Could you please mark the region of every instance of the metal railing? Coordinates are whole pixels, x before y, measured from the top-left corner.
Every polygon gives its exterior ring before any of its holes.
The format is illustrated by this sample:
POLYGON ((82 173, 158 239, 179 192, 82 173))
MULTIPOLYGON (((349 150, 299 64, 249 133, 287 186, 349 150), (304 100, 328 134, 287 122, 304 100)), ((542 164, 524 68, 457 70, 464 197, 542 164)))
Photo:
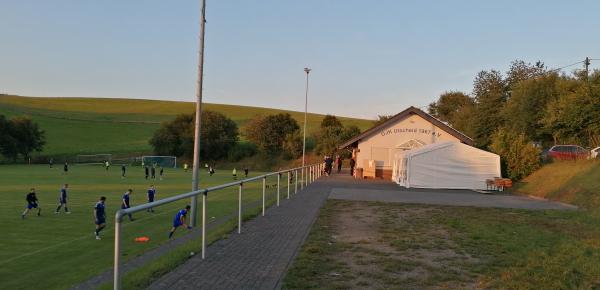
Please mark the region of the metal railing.
POLYGON ((243 184, 262 179, 262 216, 265 216, 266 198, 266 178, 277 175, 277 194, 276 207, 280 204, 280 182, 282 174, 287 173, 287 198, 290 199, 290 174, 294 171, 295 180, 294 193, 298 193, 298 172, 300 171, 303 177, 300 181, 300 188, 301 190, 317 179, 322 176, 323 164, 312 164, 307 166, 283 170, 220 185, 186 193, 166 198, 150 203, 143 204, 125 209, 121 209, 116 212, 115 217, 114 258, 114 277, 113 286, 115 290, 121 289, 121 271, 120 267, 121 261, 121 223, 124 216, 151 208, 153 208, 180 200, 200 195, 202 195, 202 202, 201 249, 201 258, 204 259, 206 250, 206 200, 208 193, 227 188, 237 186, 239 187, 238 196, 238 219, 237 232, 241 234, 242 222, 242 204, 243 184))

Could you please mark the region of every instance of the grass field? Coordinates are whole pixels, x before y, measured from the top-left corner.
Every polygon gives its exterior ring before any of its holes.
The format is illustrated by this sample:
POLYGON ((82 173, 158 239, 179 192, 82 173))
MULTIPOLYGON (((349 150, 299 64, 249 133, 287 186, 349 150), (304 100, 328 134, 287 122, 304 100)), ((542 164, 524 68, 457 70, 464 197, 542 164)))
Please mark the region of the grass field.
POLYGON ((535 211, 483 208, 373 203, 329 200, 321 212, 306 241, 284 280, 283 289, 600 289, 600 209, 588 211, 535 211))
MULTIPOLYGON (((159 126, 160 122, 173 119, 176 115, 184 113, 192 113, 194 109, 194 104, 190 102, 182 102, 128 99, 84 98, 42 98, 0 95, 0 113, 8 116, 27 115, 33 118, 46 131, 47 143, 41 155, 72 155, 88 153, 119 153, 150 152, 151 148, 148 142, 154 132, 159 126)), ((250 119, 257 115, 263 115, 279 113, 290 113, 301 125, 303 121, 303 113, 299 112, 265 108, 205 103, 203 109, 216 111, 224 114, 232 119, 241 127, 250 119)), ((341 122, 345 125, 357 125, 362 131, 372 126, 373 121, 369 120, 340 117, 341 122)), ((317 114, 309 114, 307 126, 309 135, 317 130, 324 115, 317 114)))
MULTIPOLYGON (((120 179, 120 168, 114 167, 107 172, 100 166, 84 165, 72 166, 68 175, 61 175, 62 168, 37 165, 0 165, 0 232, 4 233, 0 239, 0 289, 29 289, 34 285, 48 289, 63 289, 111 267, 112 263, 114 212, 119 208, 121 196, 126 189, 132 188, 134 192, 131 199, 133 205, 145 203, 146 189, 152 181, 145 181, 141 167, 129 168, 125 179, 120 179), (107 197, 107 228, 102 234, 103 240, 94 240, 93 206, 101 194, 107 197), (31 186, 36 188, 42 209, 42 217, 35 216, 36 211, 31 211, 24 221, 19 216, 26 204, 25 196, 31 186), (69 208, 73 214, 54 214, 61 183, 70 183, 69 208)), ((123 253, 125 259, 138 255, 149 249, 167 241, 167 236, 174 214, 189 201, 183 201, 157 208, 155 213, 141 213, 134 215, 135 221, 131 222, 125 217, 123 229, 123 253), (152 240, 145 244, 134 243, 134 237, 147 236, 152 240)), ((153 181, 157 188, 157 198, 188 192, 191 187, 191 172, 186 173, 180 169, 165 169, 165 179, 153 181)), ((237 212, 237 187, 209 194, 207 216, 216 219, 237 212)), ((231 170, 217 169, 216 174, 210 178, 206 172, 201 172, 201 188, 232 181, 231 170)), ((243 201, 247 212, 253 211, 248 206, 260 200, 261 192, 259 182, 245 185, 243 201)), ((275 189, 270 189, 267 196, 271 200, 275 199, 275 189)), ((276 177, 268 179, 268 184, 276 183, 276 177)), ((186 231, 179 231, 176 236, 183 235, 186 231)), ((251 176, 261 174, 251 171, 251 176)), ((286 191, 284 181, 282 191, 286 191)), ((217 233, 208 233, 214 237, 217 233)))

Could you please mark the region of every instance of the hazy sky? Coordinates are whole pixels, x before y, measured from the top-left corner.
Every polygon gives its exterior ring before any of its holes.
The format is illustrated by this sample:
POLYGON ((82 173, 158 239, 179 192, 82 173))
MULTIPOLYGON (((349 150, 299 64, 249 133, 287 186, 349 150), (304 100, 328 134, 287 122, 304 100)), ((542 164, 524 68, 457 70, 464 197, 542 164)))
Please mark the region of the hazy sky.
MULTIPOLYGON (((541 60, 551 67, 560 67, 589 57, 600 58, 600 1, 447 1, 259 0, 207 0, 205 87, 204 101, 304 110, 304 66, 311 66, 309 101, 309 111, 372 118, 379 114, 394 114, 411 105, 425 106, 445 90, 462 90, 470 93, 473 78, 478 70, 495 68, 505 70, 511 61, 518 58, 530 62, 541 60)), ((122 97, 194 101, 198 42, 199 1, 111 0, 0 0, 0 92, 36 96, 99 97, 122 97)), ((591 67, 600 68, 598 60, 591 67)))

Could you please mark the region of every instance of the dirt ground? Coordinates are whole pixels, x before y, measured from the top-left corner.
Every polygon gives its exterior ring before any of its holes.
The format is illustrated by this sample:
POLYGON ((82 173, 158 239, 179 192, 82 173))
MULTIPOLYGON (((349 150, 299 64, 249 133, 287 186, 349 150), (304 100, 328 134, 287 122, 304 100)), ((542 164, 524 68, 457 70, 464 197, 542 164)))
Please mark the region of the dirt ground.
POLYGON ((330 272, 331 277, 343 276, 351 278, 345 281, 350 288, 369 288, 376 289, 394 287, 440 289, 477 288, 475 282, 479 275, 471 270, 480 260, 460 250, 448 237, 450 233, 440 226, 432 223, 430 217, 436 213, 436 208, 405 208, 389 207, 362 202, 352 202, 336 208, 335 213, 332 217, 333 233, 331 242, 341 245, 343 250, 332 259, 340 266, 340 273, 330 272), (472 264, 467 267, 462 267, 467 264, 472 264))

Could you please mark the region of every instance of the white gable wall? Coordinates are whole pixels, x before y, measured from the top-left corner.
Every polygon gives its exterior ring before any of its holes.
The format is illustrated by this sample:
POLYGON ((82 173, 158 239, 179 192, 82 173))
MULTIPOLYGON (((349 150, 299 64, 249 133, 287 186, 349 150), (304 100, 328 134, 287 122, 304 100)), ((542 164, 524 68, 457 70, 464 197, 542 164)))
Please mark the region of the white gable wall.
POLYGON ((413 139, 421 141, 426 144, 430 144, 439 142, 452 141, 460 142, 460 140, 446 132, 420 116, 412 114, 408 117, 393 124, 387 126, 376 132, 375 132, 359 141, 356 162, 356 167, 364 167, 365 160, 375 160, 377 169, 391 169, 393 160, 396 152, 402 151, 397 147, 413 139))

